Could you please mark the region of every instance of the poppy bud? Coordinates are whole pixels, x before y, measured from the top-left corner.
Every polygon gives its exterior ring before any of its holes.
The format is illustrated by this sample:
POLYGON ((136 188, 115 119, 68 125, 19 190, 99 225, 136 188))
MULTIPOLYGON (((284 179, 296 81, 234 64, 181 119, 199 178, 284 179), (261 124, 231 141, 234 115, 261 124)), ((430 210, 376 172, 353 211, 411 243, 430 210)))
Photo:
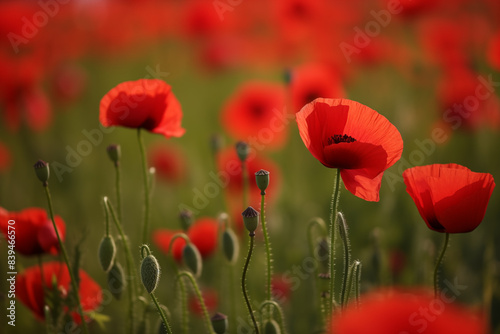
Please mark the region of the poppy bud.
POLYGON ((116 248, 115 243, 111 235, 107 236, 104 236, 99 245, 98 254, 99 262, 102 268, 106 272, 108 272, 113 264, 116 253, 116 248))
POLYGON ((140 274, 141 272, 141 278, 142 282, 148 293, 152 293, 156 288, 158 284, 160 275, 160 267, 157 260, 154 256, 150 254, 143 259, 141 265, 140 274))
POLYGON ((232 230, 232 229, 228 228, 223 232, 222 239, 222 248, 225 256, 230 263, 235 263, 238 257, 239 253, 239 243, 236 236, 232 230))
POLYGON ((121 149, 120 145, 114 144, 112 144, 108 146, 106 150, 111 161, 114 162, 115 165, 118 165, 121 157, 121 149))
POLYGON ((185 264, 190 270, 194 275, 195 277, 199 277, 201 275, 202 267, 202 260, 199 251, 195 245, 191 243, 189 243, 184 247, 183 252, 183 260, 185 264))
POLYGON ((193 213, 189 210, 185 209, 187 210, 182 210, 179 215, 181 223, 181 225, 184 231, 187 231, 192 224, 193 222, 193 213))
POLYGON ((240 141, 236 143, 236 151, 240 161, 245 162, 250 152, 250 147, 247 143, 243 141, 240 141))
POLYGON ((223 142, 222 138, 219 134, 215 134, 213 135, 212 135, 210 140, 211 148, 213 153, 216 154, 220 151, 223 146, 223 142))
POLYGON ((122 267, 119 263, 115 261, 115 262, 111 268, 108 272, 107 280, 109 289, 111 293, 115 299, 119 300, 121 299, 121 295, 125 287, 124 272, 122 267))
POLYGON ((228 326, 228 321, 227 316, 223 314, 218 312, 211 319, 212 326, 216 334, 222 334, 226 333, 228 326))
POLYGON ((254 235, 258 225, 259 219, 258 213, 253 207, 249 206, 246 210, 244 210, 242 214, 243 218, 243 221, 246 228, 250 233, 252 235, 254 235))
POLYGON ((38 178, 43 184, 45 187, 48 183, 48 181, 50 174, 49 164, 46 162, 42 160, 38 160, 35 164, 34 166, 35 172, 38 178))
POLYGON ((278 324, 275 320, 269 320, 271 321, 267 321, 264 326, 264 334, 281 334, 281 332, 280 328, 278 324))
POLYGON ((265 195, 265 192, 269 184, 269 174, 271 174, 267 171, 262 169, 255 173, 256 181, 256 183, 258 187, 261 191, 261 195, 265 195))

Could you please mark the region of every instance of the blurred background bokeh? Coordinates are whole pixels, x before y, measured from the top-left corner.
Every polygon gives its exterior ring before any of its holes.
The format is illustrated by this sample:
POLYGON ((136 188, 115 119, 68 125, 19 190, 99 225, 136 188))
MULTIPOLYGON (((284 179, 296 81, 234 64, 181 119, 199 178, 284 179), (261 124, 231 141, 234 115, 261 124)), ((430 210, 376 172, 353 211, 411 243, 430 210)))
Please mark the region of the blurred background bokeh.
MULTIPOLYGON (((151 229, 180 230, 179 208, 192 208, 196 218, 212 217, 227 209, 237 230, 240 225, 241 192, 230 187, 219 188, 216 196, 203 195, 237 140, 254 141, 256 170, 269 166, 273 188, 268 192, 267 216, 275 260, 276 288, 283 289, 286 323, 291 333, 313 333, 321 317, 311 296, 313 279, 304 261, 309 255, 306 235, 307 223, 313 217, 328 218, 335 173, 314 159, 301 141, 292 115, 315 97, 345 97, 367 105, 388 118, 400 130, 405 144, 402 158, 384 174, 379 203, 365 202, 342 189, 340 207, 349 223, 353 257, 363 261, 362 291, 381 286, 430 286, 434 261, 443 237, 427 228, 406 190, 401 174, 406 168, 433 163, 457 163, 500 178, 500 2, 496 0, 349 0, 190 0, 106 1, 58 0, 22 1, 0 1, 0 206, 11 212, 31 207, 46 208, 46 199, 32 167, 39 158, 51 163, 51 188, 55 211, 66 223, 66 241, 72 257, 75 244, 82 243, 82 268, 105 289, 107 278, 97 264, 97 247, 104 232, 103 195, 115 200, 113 166, 106 154, 108 144, 121 144, 124 225, 137 258, 143 206, 142 175, 135 130, 124 128, 104 129, 99 122, 99 100, 119 82, 155 77, 168 83, 182 105, 184 137, 168 139, 144 132, 150 162, 157 170, 152 202, 151 229), (235 104, 255 101, 270 108, 254 107, 253 113, 238 115, 235 104), (271 134, 260 132, 276 116, 285 125, 271 134), (221 144, 219 157, 214 159, 213 146, 214 134, 221 144)), ((452 236, 442 275, 467 286, 457 299, 472 308, 490 313, 492 327, 500 331, 499 241, 500 195, 494 190, 484 221, 473 233, 452 236)), ((218 251, 205 259, 200 285, 214 304, 210 312, 228 313, 227 268, 218 251)), ((152 242, 152 247, 163 269, 157 296, 175 316, 177 304, 173 276, 174 261, 152 242)), ((265 260, 262 237, 258 239, 248 285, 254 300, 264 300, 265 260)), ((108 301, 98 311, 110 317, 103 328, 92 322, 91 333, 123 332, 126 302, 108 301)), ((1 333, 29 333, 41 331, 43 325, 24 305, 17 303, 17 327, 7 326, 5 316, 0 323, 1 333)), ((0 238, 0 304, 6 309, 6 243, 0 238)), ((36 258, 17 255, 18 272, 37 263, 36 258)), ((202 318, 192 314, 192 333, 203 331, 202 318)), ((240 232, 243 254, 248 239, 240 232)), ((238 312, 246 318, 242 300, 238 312)), ((44 261, 58 258, 44 254, 44 261)), ((174 330, 180 325, 172 320, 174 330)))

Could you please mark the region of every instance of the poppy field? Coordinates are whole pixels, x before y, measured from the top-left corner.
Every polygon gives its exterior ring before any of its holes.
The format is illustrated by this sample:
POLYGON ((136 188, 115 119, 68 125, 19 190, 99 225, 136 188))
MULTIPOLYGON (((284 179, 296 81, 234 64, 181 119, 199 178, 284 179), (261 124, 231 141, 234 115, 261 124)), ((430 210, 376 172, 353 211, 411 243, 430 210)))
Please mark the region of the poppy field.
POLYGON ((192 0, 6 1, 0 2, 0 333, 169 333, 237 333, 419 334, 423 333, 500 334, 500 198, 494 185, 500 174, 500 3, 495 0, 363 0, 345 1, 309 0, 192 0))

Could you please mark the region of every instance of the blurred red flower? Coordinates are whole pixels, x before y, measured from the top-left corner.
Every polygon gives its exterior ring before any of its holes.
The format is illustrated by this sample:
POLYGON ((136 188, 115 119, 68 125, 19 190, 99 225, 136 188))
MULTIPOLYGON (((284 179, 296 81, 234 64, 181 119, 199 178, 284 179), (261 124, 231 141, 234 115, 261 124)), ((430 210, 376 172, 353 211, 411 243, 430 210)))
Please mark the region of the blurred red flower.
MULTIPOLYGON (((229 209, 233 216, 236 228, 240 231, 243 229, 243 222, 241 218, 241 213, 244 209, 242 204, 243 198, 243 188, 242 165, 233 147, 219 152, 217 159, 217 163, 220 177, 220 182, 222 183, 229 209)), ((249 204, 255 208, 260 208, 261 197, 260 192, 255 180, 255 173, 261 169, 266 170, 270 172, 270 182, 266 192, 266 204, 270 205, 277 197, 281 182, 281 176, 279 168, 271 161, 261 156, 251 155, 247 159, 247 167, 249 182, 249 204)))
POLYGON ((293 69, 291 79, 291 86, 290 84, 293 111, 298 112, 303 106, 317 98, 339 98, 344 97, 345 93, 343 89, 340 76, 332 69, 325 65, 317 63, 309 63, 293 69))
MULTIPOLYGON (((55 255, 59 253, 59 243, 51 220, 44 209, 36 208, 28 208, 18 212, 10 212, 0 207, 0 228, 7 239, 8 233, 8 220, 14 220, 15 224, 16 238, 15 248, 17 252, 26 256, 44 254, 45 253, 55 255)), ((65 224, 61 217, 55 216, 56 225, 61 238, 64 242, 65 236, 65 224)))
POLYGON ((284 276, 285 275, 281 275, 275 274, 272 278, 272 293, 273 299, 277 300, 280 304, 282 304, 288 301, 290 297, 291 293, 291 286, 290 281, 286 280, 284 276))
POLYGON ((498 71, 500 71, 500 31, 498 31, 491 39, 489 45, 487 54, 488 60, 491 66, 498 71))
POLYGON ((437 232, 456 233, 463 233, 472 231, 480 224, 484 217, 490 197, 495 185, 492 175, 487 173, 475 173, 465 167, 455 164, 434 164, 425 166, 414 167, 404 171, 403 176, 407 191, 414 201, 421 216, 429 228, 437 232))
MULTIPOLYGON (((166 255, 168 256, 169 246, 174 235, 178 233, 183 233, 179 230, 158 229, 153 232, 152 237, 153 241, 160 250, 166 255)), ((172 246, 173 257, 179 264, 182 260, 182 251, 186 243, 183 238, 177 238, 172 246)))
POLYGON ((185 159, 184 152, 177 148, 172 146, 168 146, 159 143, 150 147, 149 148, 148 157, 149 165, 155 168, 159 179, 171 183, 179 183, 183 181, 186 176, 187 164, 185 159))
MULTIPOLYGON (((213 314, 217 310, 218 304, 219 299, 217 291, 210 289, 203 289, 201 293, 202 293, 202 297, 205 303, 205 305, 209 314, 213 314)), ((196 295, 192 294, 189 299, 188 303, 190 311, 194 314, 198 316, 203 317, 204 316, 202 308, 196 295)))
POLYGON ((226 131, 235 139, 248 141, 253 146, 252 142, 260 146, 276 148, 284 144, 287 135, 286 116, 283 116, 285 104, 285 92, 284 87, 278 84, 258 82, 247 82, 238 88, 228 100, 223 108, 221 116, 222 123, 226 131))
POLYGON ((354 195, 368 201, 378 201, 383 172, 395 163, 400 158, 403 148, 403 142, 399 131, 386 118, 368 107, 357 102, 345 99, 317 99, 302 108, 296 115, 300 135, 304 143, 313 156, 327 167, 340 169, 341 176, 346 188, 354 195))
MULTIPOLYGON (((53 289, 54 278, 58 288, 62 293, 65 298, 70 288, 70 276, 65 264, 60 262, 49 262, 43 264, 43 279, 42 277, 39 266, 35 266, 27 268, 17 276, 16 289, 16 293, 20 301, 28 307, 38 319, 44 320, 44 290, 43 285, 49 290, 53 289)), ((89 312, 98 308, 102 301, 102 292, 100 286, 84 271, 80 268, 79 275, 80 280, 79 289, 79 294, 82 306, 84 312, 89 312)), ((81 323, 81 318, 76 311, 71 314, 76 323, 81 323)))
POLYGON ((331 333, 340 334, 357 334, 361 333, 382 334, 399 334, 403 333, 414 334, 420 333, 431 334, 453 333, 458 334, 484 334, 488 333, 486 325, 479 315, 452 303, 457 297, 449 290, 441 294, 440 298, 434 298, 432 294, 428 292, 415 290, 405 290, 399 291, 381 290, 383 291, 372 292, 362 297, 362 302, 358 308, 353 302, 344 312, 336 314, 332 320, 331 333))
POLYGON ((162 80, 154 79, 140 79, 142 80, 124 82, 118 85, 107 93, 102 99, 100 105, 100 121, 105 127, 114 126, 122 126, 132 128, 143 128, 151 132, 164 135, 166 138, 182 136, 185 131, 181 126, 182 112, 181 107, 177 99, 171 91, 171 87, 162 80))
POLYGON ((9 150, 6 145, 1 142, 0 143, 0 172, 4 172, 8 170, 10 167, 12 163, 12 159, 11 154, 9 150))
POLYGON ((87 80, 87 75, 83 68, 76 65, 64 65, 55 70, 52 76, 52 90, 54 95, 60 102, 67 103, 75 102, 82 94, 86 86, 87 80))

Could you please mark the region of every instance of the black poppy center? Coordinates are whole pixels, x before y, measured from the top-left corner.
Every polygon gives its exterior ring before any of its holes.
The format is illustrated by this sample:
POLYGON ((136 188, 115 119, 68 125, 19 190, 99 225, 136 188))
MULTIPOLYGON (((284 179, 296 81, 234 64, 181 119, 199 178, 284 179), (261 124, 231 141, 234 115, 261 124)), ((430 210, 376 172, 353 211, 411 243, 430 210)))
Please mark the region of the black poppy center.
POLYGON ((356 141, 356 139, 352 137, 345 134, 343 135, 334 135, 329 138, 328 139, 328 145, 343 143, 351 143, 356 141))

